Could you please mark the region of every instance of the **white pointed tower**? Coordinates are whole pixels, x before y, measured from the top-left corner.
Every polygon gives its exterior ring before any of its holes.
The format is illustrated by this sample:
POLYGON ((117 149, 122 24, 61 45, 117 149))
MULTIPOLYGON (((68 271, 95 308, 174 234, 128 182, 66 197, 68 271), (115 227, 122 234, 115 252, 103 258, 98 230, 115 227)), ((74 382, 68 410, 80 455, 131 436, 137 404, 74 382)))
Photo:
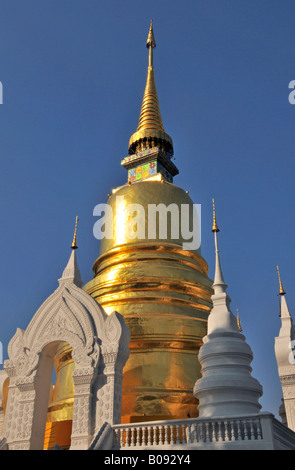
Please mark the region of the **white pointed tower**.
MULTIPOLYGON (((95 299, 82 289, 81 277, 76 258, 77 217, 71 255, 60 279, 58 288, 44 301, 32 318, 25 330, 18 328, 8 345, 8 358, 3 365, 8 381, 6 401, 0 409, 0 420, 5 422, 0 440, 0 448, 11 450, 31 450, 54 449, 56 445, 61 449, 84 450, 96 447, 101 440, 102 429, 121 422, 122 371, 129 355, 130 334, 122 316, 115 311, 108 315, 95 299), (52 373, 54 364, 56 373, 55 386, 52 386, 52 373), (48 399, 53 389, 52 398, 48 399)), ((0 386, 7 379, 2 372, 0 376, 0 386)))
POLYGON ((293 323, 287 303, 286 298, 286 293, 283 288, 280 275, 279 268, 277 267, 280 288, 279 295, 281 300, 280 303, 280 307, 281 327, 279 332, 279 336, 275 338, 275 353, 278 367, 278 371, 281 383, 283 394, 283 400, 286 414, 287 426, 295 432, 295 361, 294 357, 295 341, 295 332, 293 323))
POLYGON ((67 265, 63 272, 62 276, 59 280, 59 283, 68 281, 68 280, 80 288, 82 287, 83 283, 81 278, 81 274, 78 265, 76 255, 76 249, 78 249, 77 240, 77 230, 78 216, 76 216, 75 228, 74 233, 73 241, 71 247, 72 251, 67 265))
POLYGON ((253 359, 253 354, 249 346, 245 341, 245 336, 241 333, 236 318, 229 308, 231 300, 226 292, 227 286, 224 280, 221 268, 218 246, 217 234, 219 230, 216 222, 215 209, 213 199, 213 225, 212 229, 215 239, 216 267, 213 287, 215 292, 212 297, 213 307, 209 316, 207 336, 202 339, 204 343, 200 350, 199 357, 201 366, 202 378, 197 381, 194 388, 194 394, 199 401, 199 417, 231 417, 259 413, 261 406, 258 401, 262 393, 262 388, 259 382, 251 376, 252 369, 250 365, 253 359))

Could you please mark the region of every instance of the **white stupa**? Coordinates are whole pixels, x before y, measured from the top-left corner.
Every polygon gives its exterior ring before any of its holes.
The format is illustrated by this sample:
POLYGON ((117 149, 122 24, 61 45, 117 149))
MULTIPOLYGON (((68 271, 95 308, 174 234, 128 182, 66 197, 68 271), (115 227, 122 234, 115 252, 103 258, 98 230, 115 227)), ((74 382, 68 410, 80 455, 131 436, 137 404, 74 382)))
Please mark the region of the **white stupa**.
POLYGON ((221 268, 218 247, 217 234, 219 230, 216 223, 214 200, 213 201, 213 229, 215 240, 216 264, 213 288, 215 293, 212 297, 213 307, 209 316, 207 334, 203 339, 204 343, 200 350, 199 357, 203 377, 197 381, 194 388, 194 394, 199 400, 199 414, 200 418, 249 415, 259 413, 261 406, 258 401, 262 394, 262 385, 251 375, 252 369, 250 365, 253 359, 253 354, 251 349, 245 341, 245 337, 241 332, 236 319, 230 309, 231 300, 226 292, 227 286, 224 280, 221 268))

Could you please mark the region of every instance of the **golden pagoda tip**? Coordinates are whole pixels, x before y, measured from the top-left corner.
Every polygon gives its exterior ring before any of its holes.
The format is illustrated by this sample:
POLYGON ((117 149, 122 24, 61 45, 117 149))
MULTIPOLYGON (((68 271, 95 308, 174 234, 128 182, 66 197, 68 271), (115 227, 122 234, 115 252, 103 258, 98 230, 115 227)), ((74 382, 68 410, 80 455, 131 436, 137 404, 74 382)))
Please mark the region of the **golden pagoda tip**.
POLYGON ((156 47, 155 36, 154 38, 153 27, 153 21, 151 18, 150 22, 150 26, 147 41, 146 46, 147 48, 151 47, 152 48, 156 47))
POLYGON ((283 288, 280 275, 279 267, 277 266, 278 277, 279 279, 279 284, 280 288, 279 295, 285 295, 286 293, 283 288))
POLYGON ((77 229, 78 219, 79 221, 78 216, 76 216, 75 227, 73 241, 71 247, 73 249, 78 249, 77 242, 77 229))
POLYGON ((237 307, 237 321, 238 329, 241 333, 242 329, 239 315, 239 311, 237 307))
POLYGON ((218 228, 216 220, 215 207, 215 202, 213 197, 212 201, 213 205, 213 221, 212 232, 219 232, 219 228, 218 228))

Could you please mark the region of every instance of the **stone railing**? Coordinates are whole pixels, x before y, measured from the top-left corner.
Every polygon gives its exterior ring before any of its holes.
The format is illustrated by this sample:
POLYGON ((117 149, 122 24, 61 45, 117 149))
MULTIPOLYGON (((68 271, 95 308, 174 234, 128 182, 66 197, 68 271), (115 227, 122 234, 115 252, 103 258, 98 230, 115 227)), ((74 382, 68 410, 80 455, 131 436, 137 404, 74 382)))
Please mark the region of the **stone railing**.
POLYGON ((128 448, 172 446, 185 446, 193 444, 202 444, 206 443, 248 440, 262 440, 262 432, 260 420, 257 416, 249 418, 217 419, 207 419, 205 420, 195 419, 162 421, 120 425, 113 426, 115 434, 115 448, 121 448, 123 447, 128 448))
POLYGON ((295 449, 295 433, 277 421, 271 413, 262 413, 257 415, 231 418, 224 418, 172 420, 127 424, 113 425, 114 434, 113 449, 119 449, 123 450, 132 449, 173 449, 180 448, 184 449, 217 448, 247 448, 276 449, 274 448, 295 449))

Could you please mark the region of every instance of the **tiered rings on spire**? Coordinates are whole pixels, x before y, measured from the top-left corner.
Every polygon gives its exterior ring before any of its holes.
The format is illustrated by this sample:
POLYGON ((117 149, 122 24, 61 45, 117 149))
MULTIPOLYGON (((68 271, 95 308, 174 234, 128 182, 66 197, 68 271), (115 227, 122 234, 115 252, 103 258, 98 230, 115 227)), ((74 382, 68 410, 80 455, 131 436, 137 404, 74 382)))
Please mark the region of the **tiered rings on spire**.
POLYGON ((173 143, 171 137, 165 132, 160 111, 158 98, 155 83, 153 61, 153 50, 156 46, 153 30, 152 21, 151 23, 148 36, 146 46, 149 50, 149 61, 146 85, 139 119, 139 123, 136 132, 131 137, 129 143, 129 154, 137 153, 143 150, 158 146, 164 154, 173 155, 173 143))
POLYGON ((280 274, 279 268, 277 265, 277 269, 279 280, 279 284, 280 288, 279 295, 285 295, 286 293, 283 288, 281 279, 280 274))

